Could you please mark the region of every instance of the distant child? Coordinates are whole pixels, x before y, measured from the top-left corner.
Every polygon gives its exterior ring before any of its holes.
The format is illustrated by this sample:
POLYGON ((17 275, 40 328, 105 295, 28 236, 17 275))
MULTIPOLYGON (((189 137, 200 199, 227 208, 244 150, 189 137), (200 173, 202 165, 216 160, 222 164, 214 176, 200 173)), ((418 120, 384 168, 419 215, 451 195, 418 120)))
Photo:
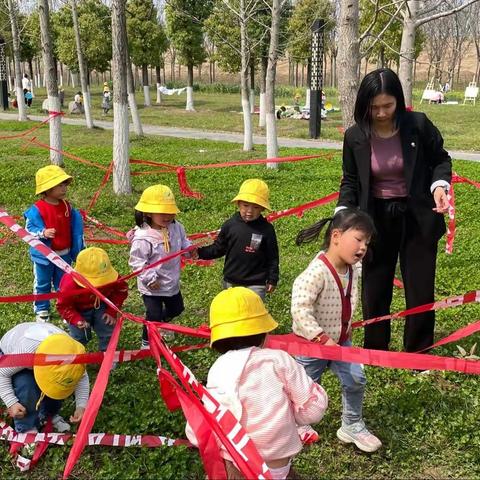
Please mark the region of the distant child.
MULTIPOLYGON (((311 380, 300 365, 288 354, 280 350, 263 348, 267 334, 276 328, 278 324, 269 314, 259 296, 245 287, 234 287, 220 292, 212 301, 210 309, 211 347, 222 354, 211 367, 208 374, 207 388, 220 404, 230 410, 248 434, 271 471, 273 479, 294 478, 291 468, 292 458, 302 450, 302 444, 296 426, 319 422, 323 416, 328 404, 327 395, 321 386, 311 380)), ((221 448, 221 454, 224 459, 228 479, 244 478, 225 449, 221 448)), ((191 428, 187 424, 187 434, 192 443, 197 443, 191 428)))
MULTIPOLYGON (((307 268, 296 279, 293 285, 291 309, 294 333, 311 341, 324 345, 351 346, 351 319, 356 305, 359 276, 359 268, 354 267, 365 255, 371 238, 374 234, 375 229, 372 221, 368 215, 356 209, 343 209, 332 218, 322 220, 299 233, 296 240, 297 245, 317 239, 324 226, 329 224, 325 234, 324 250, 318 253, 307 268)), ((325 369, 329 367, 340 381, 342 389, 342 424, 336 435, 341 441, 354 444, 362 451, 373 452, 379 449, 382 445, 379 439, 366 428, 362 415, 363 402, 366 380, 362 364, 351 363, 300 356, 296 359, 305 369, 307 373, 314 381, 319 382, 325 369)))
MULTIPOLYGON (((107 306, 102 300, 67 273, 63 277, 60 283, 60 295, 57 301, 57 309, 62 318, 68 323, 70 334, 77 341, 85 345, 92 339, 92 328, 98 336, 100 351, 106 351, 109 342, 117 319, 117 312, 107 306), (74 291, 80 289, 84 291, 75 295, 69 295, 74 291)), ((86 278, 93 286, 98 288, 102 294, 114 303, 120 309, 128 295, 128 285, 124 280, 118 281, 119 274, 112 266, 108 255, 102 248, 90 247, 79 252, 75 266, 75 270, 86 278)))
POLYGON ((104 82, 102 98, 102 103, 103 115, 107 115, 111 107, 110 103, 111 97, 111 93, 107 82, 104 82))
POLYGON ((198 255, 200 259, 213 259, 225 256, 225 260, 223 272, 224 278, 223 283, 224 289, 233 286, 243 286, 249 288, 265 299, 265 294, 273 292, 278 282, 279 276, 279 255, 276 234, 273 226, 261 215, 265 209, 270 210, 269 195, 269 189, 266 183, 259 179, 248 179, 241 185, 238 195, 231 201, 236 203, 239 211, 223 224, 216 240, 212 245, 199 248, 198 255))
MULTIPOLYGON (((174 218, 179 211, 173 193, 169 187, 159 184, 146 188, 135 208, 135 220, 137 227, 130 233, 131 245, 129 264, 134 271, 142 269, 169 255, 188 247, 192 244, 187 238, 183 225, 174 218)), ((181 258, 178 256, 153 268, 145 270, 137 277, 137 285, 146 308, 146 320, 160 322, 168 322, 182 313, 184 309, 183 297, 180 291, 180 280, 181 258)), ((142 340, 142 348, 149 348, 147 329, 144 325, 142 340)))
MULTIPOLYGON (((76 408, 69 421, 77 424, 82 418, 89 396, 89 380, 84 364, 35 365, 31 367, 8 367, 0 368, 0 396, 8 410, 9 416, 13 418, 15 429, 18 433, 37 432, 47 418, 51 416, 54 429, 58 432, 65 432, 70 430, 70 426, 59 414, 62 405, 62 401, 75 392, 76 408)), ((21 354, 51 354, 72 355, 85 353, 85 347, 74 340, 64 331, 52 324, 41 324, 32 322, 18 324, 6 333, 0 340, 0 355, 21 354)))
MULTIPOLYGON (((57 165, 49 165, 38 170, 36 174, 36 194, 42 197, 24 213, 27 231, 39 239, 52 249, 64 260, 70 264, 75 260, 79 252, 84 248, 83 231, 83 222, 80 212, 72 207, 65 199, 68 186, 73 178, 57 165)), ((34 265, 34 294, 41 294, 50 293, 52 286, 57 290, 64 272, 34 248, 30 248, 30 255, 34 265)), ((34 310, 37 322, 46 322, 50 320, 50 302, 46 300, 34 301, 34 310)))

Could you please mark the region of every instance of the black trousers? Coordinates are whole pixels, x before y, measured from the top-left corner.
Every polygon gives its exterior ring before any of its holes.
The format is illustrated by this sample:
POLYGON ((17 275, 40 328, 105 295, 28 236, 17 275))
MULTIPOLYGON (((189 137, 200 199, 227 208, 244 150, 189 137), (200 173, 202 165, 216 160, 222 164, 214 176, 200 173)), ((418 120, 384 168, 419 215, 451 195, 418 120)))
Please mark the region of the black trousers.
MULTIPOLYGON (((392 200, 375 199, 375 205, 373 217, 377 231, 377 236, 363 264, 362 278, 363 284, 362 295, 363 317, 368 319, 389 314, 393 291, 393 281, 398 257, 400 260, 400 268, 404 284, 406 304, 407 309, 434 301, 434 292, 437 248, 437 242, 420 234, 417 222, 407 208, 406 201, 402 199, 392 200)), ((435 312, 431 311, 419 314, 408 316, 405 321, 403 341, 405 351, 410 352, 419 351, 433 344, 434 338, 435 312)), ((390 321, 383 321, 365 327, 364 347, 369 349, 388 350, 391 337, 390 321)))
MULTIPOLYGON (((143 300, 146 310, 146 320, 157 322, 170 322, 175 317, 181 314, 184 310, 184 304, 181 292, 170 297, 164 296, 156 296, 142 295, 143 300)), ((148 333, 145 324, 143 327, 142 339, 146 341, 148 338, 148 333)))

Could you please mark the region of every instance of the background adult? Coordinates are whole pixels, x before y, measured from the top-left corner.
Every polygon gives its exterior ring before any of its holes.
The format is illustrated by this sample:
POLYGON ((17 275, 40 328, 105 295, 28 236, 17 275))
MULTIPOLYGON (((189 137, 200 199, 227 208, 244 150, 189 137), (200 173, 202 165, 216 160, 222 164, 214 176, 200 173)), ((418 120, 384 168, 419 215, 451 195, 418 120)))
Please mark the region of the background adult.
MULTIPOLYGON (((438 130, 423 113, 406 111, 404 95, 398 76, 391 69, 378 69, 366 75, 362 81, 357 95, 354 114, 356 124, 345 132, 343 151, 343 175, 337 207, 358 207, 372 216, 378 233, 369 254, 363 263, 363 286, 362 295, 363 315, 365 319, 389 314, 392 297, 394 275, 398 257, 404 284, 407 309, 434 301, 434 291, 437 245, 445 230, 444 214, 448 209, 447 193, 451 179, 451 159, 443 147, 443 139, 438 130)), ((433 311, 406 317, 403 342, 406 351, 419 351, 433 344, 435 318, 433 311)), ((366 326, 364 344, 365 348, 388 350, 391 335, 389 320, 366 326)))
POLYGON ((32 103, 33 98, 32 89, 32 83, 30 79, 29 78, 28 74, 25 73, 22 79, 22 87, 25 99, 25 102, 28 107, 30 107, 32 103))

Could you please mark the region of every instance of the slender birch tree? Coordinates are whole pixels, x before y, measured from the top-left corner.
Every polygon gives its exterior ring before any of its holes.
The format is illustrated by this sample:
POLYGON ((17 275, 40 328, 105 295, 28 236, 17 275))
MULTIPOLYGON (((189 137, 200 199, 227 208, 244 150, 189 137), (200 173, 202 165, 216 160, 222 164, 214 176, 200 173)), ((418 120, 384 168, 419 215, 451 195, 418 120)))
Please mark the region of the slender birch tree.
POLYGON ((126 0, 112 0, 112 58, 113 92, 114 129, 113 142, 113 160, 114 164, 113 177, 113 186, 115 194, 131 194, 131 187, 129 157, 129 128, 127 94, 127 54, 128 56, 126 21, 126 16, 125 12, 126 0))
POLYGON ((74 30, 77 54, 79 72, 81 87, 83 95, 83 100, 86 124, 87 128, 93 128, 94 124, 91 109, 90 93, 87 80, 87 73, 83 53, 78 16, 76 0, 71 0, 71 5, 73 25, 74 30))
MULTIPOLYGON (((49 6, 48 0, 38 0, 42 50, 48 102, 50 112, 60 112, 61 107, 58 94, 57 69, 53 53, 53 46, 50 33, 51 29, 50 21, 49 6)), ((58 165, 63 165, 62 144, 62 137, 61 114, 50 119, 49 123, 50 135, 50 158, 52 163, 58 165)))
POLYGON ((18 7, 15 0, 8 0, 8 11, 12 35, 13 53, 15 68, 15 89, 18 108, 18 121, 27 121, 27 109, 22 85, 21 62, 20 39, 18 23, 18 7))

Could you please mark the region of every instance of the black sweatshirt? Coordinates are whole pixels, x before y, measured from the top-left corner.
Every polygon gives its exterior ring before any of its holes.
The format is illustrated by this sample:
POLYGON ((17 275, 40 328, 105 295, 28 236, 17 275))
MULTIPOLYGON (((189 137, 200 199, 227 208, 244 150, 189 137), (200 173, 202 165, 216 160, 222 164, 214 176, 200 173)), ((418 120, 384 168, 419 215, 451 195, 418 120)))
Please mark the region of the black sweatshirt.
POLYGON ((277 284, 279 276, 279 255, 276 235, 273 226, 262 216, 253 221, 245 222, 238 212, 222 225, 219 235, 213 244, 208 246, 199 248, 198 253, 200 259, 213 259, 225 256, 224 272, 224 280, 235 285, 246 286, 254 285, 277 284))

